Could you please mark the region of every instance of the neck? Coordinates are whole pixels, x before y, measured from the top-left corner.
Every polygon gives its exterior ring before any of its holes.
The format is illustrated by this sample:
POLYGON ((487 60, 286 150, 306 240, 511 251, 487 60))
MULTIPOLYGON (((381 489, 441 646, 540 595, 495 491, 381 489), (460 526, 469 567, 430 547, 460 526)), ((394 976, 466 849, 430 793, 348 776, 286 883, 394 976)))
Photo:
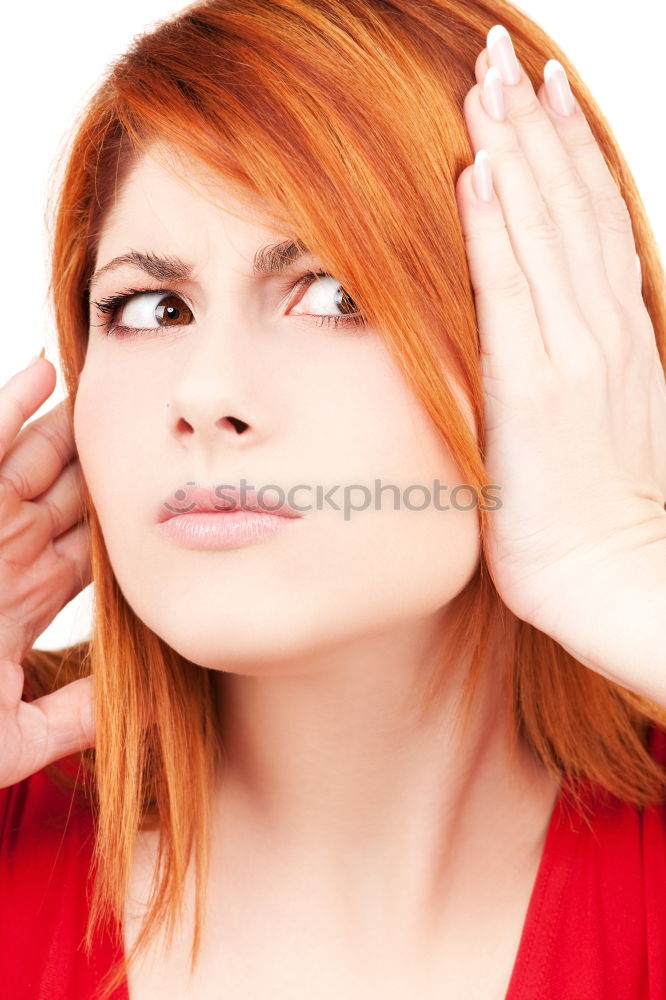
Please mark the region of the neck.
POLYGON ((235 664, 218 679, 226 765, 216 806, 228 860, 235 850, 251 857, 255 872, 264 865, 285 886, 297 880, 317 885, 343 906, 362 907, 364 899, 395 907, 400 899, 409 912, 425 912, 469 866, 482 879, 486 863, 534 864, 534 852, 540 852, 558 785, 519 743, 515 752, 506 727, 499 669, 485 668, 471 722, 461 744, 455 724, 466 663, 447 663, 443 694, 426 720, 418 713, 420 686, 442 644, 442 615, 312 655, 268 664, 235 664))

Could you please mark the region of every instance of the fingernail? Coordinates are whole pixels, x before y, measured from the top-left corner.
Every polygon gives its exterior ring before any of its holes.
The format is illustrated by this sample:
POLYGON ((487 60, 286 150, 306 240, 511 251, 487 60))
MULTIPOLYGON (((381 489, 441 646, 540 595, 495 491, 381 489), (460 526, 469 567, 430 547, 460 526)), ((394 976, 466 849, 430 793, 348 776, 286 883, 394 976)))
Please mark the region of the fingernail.
POLYGON ((35 355, 25 368, 30 367, 36 363, 39 359, 45 357, 45 347, 42 347, 41 351, 36 355, 35 355))
POLYGON ((492 201, 493 193, 492 175, 490 163, 490 157, 488 151, 484 149, 479 149, 475 157, 473 173, 473 183, 477 196, 482 200, 488 202, 492 201))
POLYGON ((543 76, 549 102, 556 112, 564 116, 570 116, 575 110, 574 101, 565 70, 561 63, 553 58, 545 63, 543 76))
POLYGON ((483 102, 485 109, 490 116, 496 120, 505 120, 505 112, 504 99, 502 89, 502 83, 499 71, 495 66, 490 66, 486 72, 483 82, 483 102))
POLYGON ((501 79, 504 84, 517 84, 521 78, 521 72, 509 33, 503 25, 497 24, 492 27, 487 34, 486 45, 490 62, 500 71, 501 79))

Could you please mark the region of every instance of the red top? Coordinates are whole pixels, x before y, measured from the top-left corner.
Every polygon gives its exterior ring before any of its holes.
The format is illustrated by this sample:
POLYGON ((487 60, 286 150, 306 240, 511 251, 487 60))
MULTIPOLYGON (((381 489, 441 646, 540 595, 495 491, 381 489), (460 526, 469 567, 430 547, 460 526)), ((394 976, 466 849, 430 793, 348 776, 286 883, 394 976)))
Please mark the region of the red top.
MULTIPOLYGON (((588 782, 585 792, 593 806, 591 829, 572 811, 563 786, 555 803, 516 958, 506 1000, 663 1000, 666 996, 666 802, 643 809, 626 804, 588 782)), ((71 793, 60 791, 43 770, 0 792, 0 975, 6 996, 12 1000, 97 1000, 99 983, 111 963, 123 954, 122 929, 114 925, 97 939, 91 962, 80 945, 84 936, 91 883, 92 818, 88 810, 71 803, 71 793)), ((666 731, 652 727, 648 743, 653 756, 666 766, 666 731)), ((129 1000, 126 981, 113 995, 113 1000, 129 1000)))

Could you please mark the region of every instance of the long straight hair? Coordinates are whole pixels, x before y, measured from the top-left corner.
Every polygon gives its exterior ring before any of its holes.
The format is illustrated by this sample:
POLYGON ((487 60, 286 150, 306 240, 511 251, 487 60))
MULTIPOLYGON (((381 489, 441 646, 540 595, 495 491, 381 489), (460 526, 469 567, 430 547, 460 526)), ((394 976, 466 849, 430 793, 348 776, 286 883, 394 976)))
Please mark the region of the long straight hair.
MULTIPOLYGON (((474 157, 461 109, 488 29, 497 22, 508 28, 528 77, 538 86, 543 65, 552 56, 561 62, 630 212, 642 273, 642 295, 652 320, 662 365, 666 367, 664 275, 654 237, 633 178, 604 117, 562 49, 521 11, 502 0, 212 0, 190 6, 136 40, 108 71, 75 125, 58 185, 51 235, 51 288, 62 368, 72 408, 86 351, 90 317, 87 294, 101 228, 119 190, 139 155, 157 152, 185 184, 172 152, 185 153, 232 190, 251 215, 258 204, 270 206, 280 230, 297 235, 334 273, 383 340, 478 497, 486 484, 478 327, 455 193, 456 178, 474 157), (453 377, 464 387, 478 430, 473 434, 456 398, 453 377)), ((224 753, 214 705, 212 672, 185 660, 149 629, 128 606, 116 582, 90 495, 83 486, 92 543, 93 631, 84 651, 30 652, 24 664, 38 694, 83 674, 95 674, 96 746, 83 752, 95 809, 95 882, 85 947, 90 947, 96 923, 110 914, 121 921, 137 831, 159 829, 159 860, 151 903, 128 961, 164 926, 172 935, 184 896, 185 874, 195 854, 196 898, 191 970, 199 959, 207 873, 210 787, 224 753)), ((649 755, 645 737, 650 724, 666 725, 666 710, 587 669, 548 636, 514 616, 498 597, 482 555, 476 574, 453 603, 455 629, 446 653, 470 658, 459 712, 463 734, 473 710, 491 623, 501 628, 502 646, 492 668, 503 672, 509 727, 553 774, 572 783, 592 780, 623 800, 640 806, 664 800, 665 772, 649 755)), ((425 688, 424 713, 437 703, 447 676, 439 659, 425 688)), ((109 980, 105 999, 125 973, 125 961, 109 980)), ((491 513, 479 508, 481 540, 491 513)))

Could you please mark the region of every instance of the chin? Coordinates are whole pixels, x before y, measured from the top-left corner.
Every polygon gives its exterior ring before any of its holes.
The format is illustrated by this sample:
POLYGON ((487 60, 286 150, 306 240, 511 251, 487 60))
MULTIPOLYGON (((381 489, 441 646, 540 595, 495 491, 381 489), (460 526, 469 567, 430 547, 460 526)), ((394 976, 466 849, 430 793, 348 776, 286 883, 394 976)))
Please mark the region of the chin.
MULTIPOLYGON (((208 599, 205 606, 190 599, 172 600, 155 603, 155 592, 153 588, 149 608, 145 603, 146 588, 142 588, 143 600, 134 603, 126 596, 135 614, 168 645, 187 660, 206 668, 242 674, 267 675, 271 673, 271 665, 309 658, 327 642, 322 627, 325 621, 325 612, 318 613, 293 605, 287 607, 279 602, 264 606, 250 600, 235 602, 233 607, 223 603, 217 605, 208 599), (312 621, 317 625, 309 627, 312 621)), ((340 622, 330 623, 338 630, 340 622)))

